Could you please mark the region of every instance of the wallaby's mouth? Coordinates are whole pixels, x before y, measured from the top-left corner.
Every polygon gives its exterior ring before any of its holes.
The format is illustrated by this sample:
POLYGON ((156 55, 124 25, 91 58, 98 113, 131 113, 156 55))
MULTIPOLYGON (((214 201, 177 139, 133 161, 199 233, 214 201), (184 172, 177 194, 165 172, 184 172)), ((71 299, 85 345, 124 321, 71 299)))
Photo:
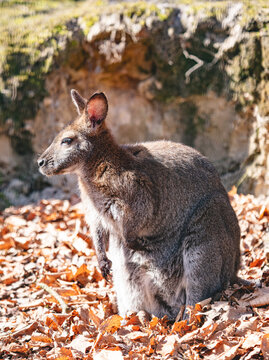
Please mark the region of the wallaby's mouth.
POLYGON ((39 170, 43 175, 48 176, 56 175, 54 164, 54 160, 52 159, 41 158, 43 157, 41 156, 37 161, 39 170))
POLYGON ((59 166, 55 166, 55 163, 53 159, 47 159, 40 157, 37 162, 38 163, 39 171, 44 175, 49 177, 55 175, 61 175, 70 173, 74 172, 74 169, 72 169, 76 166, 67 167, 65 163, 60 164, 59 166))

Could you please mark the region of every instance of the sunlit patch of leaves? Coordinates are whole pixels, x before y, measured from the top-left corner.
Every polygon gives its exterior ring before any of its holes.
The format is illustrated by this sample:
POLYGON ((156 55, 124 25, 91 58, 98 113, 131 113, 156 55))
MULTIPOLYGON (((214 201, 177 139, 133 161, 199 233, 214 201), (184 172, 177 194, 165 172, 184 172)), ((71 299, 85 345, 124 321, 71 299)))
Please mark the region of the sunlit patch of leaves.
POLYGON ((257 199, 252 196, 237 195, 234 189, 229 195, 239 219, 242 235, 242 267, 240 273, 242 278, 250 280, 261 280, 262 287, 235 285, 221 294, 217 300, 207 299, 193 308, 188 308, 190 321, 182 320, 172 323, 165 318, 152 317, 144 312, 130 313, 124 319, 117 314, 115 298, 111 284, 104 280, 99 271, 89 232, 83 217, 80 203, 74 197, 71 201, 43 200, 39 204, 7 209, 0 214, 0 359, 52 359, 56 360, 83 359, 198 359, 269 359, 269 272, 268 267, 269 203, 264 199, 257 199))

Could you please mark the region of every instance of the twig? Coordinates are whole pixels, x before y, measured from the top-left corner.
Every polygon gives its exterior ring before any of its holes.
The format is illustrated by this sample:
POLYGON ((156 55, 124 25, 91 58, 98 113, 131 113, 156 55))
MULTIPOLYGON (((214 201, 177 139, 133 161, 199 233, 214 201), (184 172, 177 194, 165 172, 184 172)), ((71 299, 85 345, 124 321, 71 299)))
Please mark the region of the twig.
POLYGON ((185 73, 186 83, 189 83, 191 74, 202 66, 204 65, 204 61, 198 58, 197 56, 189 54, 186 50, 183 50, 183 53, 186 59, 190 59, 196 62, 197 63, 193 66, 185 73))
POLYGON ((60 305, 62 309, 62 314, 66 314, 68 307, 67 305, 59 294, 54 290, 47 285, 43 283, 38 283, 37 285, 42 288, 46 291, 56 299, 60 305))
POLYGON ((185 309, 185 305, 181 305, 179 312, 175 320, 175 322, 177 322, 181 320, 182 320, 185 309))

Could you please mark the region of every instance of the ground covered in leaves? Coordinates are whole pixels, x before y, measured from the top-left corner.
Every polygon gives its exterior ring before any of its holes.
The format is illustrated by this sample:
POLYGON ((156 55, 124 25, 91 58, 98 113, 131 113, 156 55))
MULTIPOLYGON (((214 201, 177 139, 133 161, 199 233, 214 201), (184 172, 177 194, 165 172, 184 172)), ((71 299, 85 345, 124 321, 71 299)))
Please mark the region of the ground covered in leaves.
POLYGON ((150 318, 143 313, 130 314, 124 319, 117 315, 115 299, 111 284, 105 281, 100 274, 88 230, 84 222, 81 207, 75 201, 43 200, 39 204, 7 209, 0 214, 0 359, 53 359, 58 360, 81 359, 177 359, 269 359, 269 208, 269 203, 264 199, 256 199, 252 196, 243 196, 231 191, 230 196, 240 222, 242 237, 242 268, 240 272, 241 277, 245 279, 261 280, 261 287, 236 285, 222 293, 217 301, 206 300, 190 309, 190 321, 179 321, 170 324, 166 319, 150 318))

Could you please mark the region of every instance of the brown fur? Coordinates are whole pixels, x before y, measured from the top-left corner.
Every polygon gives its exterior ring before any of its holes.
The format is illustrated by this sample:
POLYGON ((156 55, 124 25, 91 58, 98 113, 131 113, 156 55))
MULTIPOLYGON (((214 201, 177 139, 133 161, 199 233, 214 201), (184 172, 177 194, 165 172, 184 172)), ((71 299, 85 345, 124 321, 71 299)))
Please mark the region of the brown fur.
POLYGON ((104 121, 107 113, 107 101, 104 94, 94 94, 88 101, 73 90, 72 97, 80 116, 60 133, 39 160, 40 172, 50 175, 73 172, 78 175, 82 201, 85 209, 85 215, 90 228, 100 268, 106 278, 109 274, 112 265, 113 280, 118 302, 119 311, 122 316, 129 310, 137 311, 145 310, 158 316, 168 315, 171 319, 175 317, 180 306, 184 304, 192 305, 201 300, 214 294, 235 280, 239 264, 239 247, 240 233, 237 219, 216 171, 210 162, 197 151, 184 145, 165 141, 120 146, 114 140, 104 121), (109 260, 106 254, 106 246, 109 242, 109 260))

